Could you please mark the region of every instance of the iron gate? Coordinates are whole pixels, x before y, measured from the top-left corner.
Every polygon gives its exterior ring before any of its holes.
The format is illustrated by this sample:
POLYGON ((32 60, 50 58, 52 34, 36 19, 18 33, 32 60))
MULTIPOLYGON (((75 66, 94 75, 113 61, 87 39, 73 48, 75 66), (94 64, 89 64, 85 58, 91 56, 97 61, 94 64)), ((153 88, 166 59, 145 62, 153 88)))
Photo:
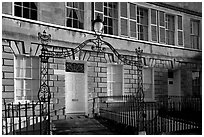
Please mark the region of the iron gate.
MULTIPOLYGON (((86 53, 93 54, 91 53, 102 54, 107 55, 110 61, 111 62, 122 63, 126 65, 136 66, 137 76, 138 81, 137 82, 137 87, 138 85, 137 91, 136 91, 132 94, 138 97, 137 98, 139 102, 143 102, 144 100, 142 71, 143 65, 142 60, 142 56, 141 56, 143 51, 139 48, 135 49, 135 52, 136 56, 129 58, 126 56, 121 54, 109 43, 103 40, 102 39, 100 35, 99 35, 94 39, 90 39, 86 40, 74 49, 64 47, 60 47, 48 45, 48 42, 52 41, 51 40, 51 34, 47 35, 45 31, 44 30, 43 34, 39 33, 39 39, 41 40, 41 44, 37 44, 42 46, 40 58, 41 60, 41 72, 40 89, 38 95, 39 101, 43 103, 44 107, 43 111, 45 124, 44 122, 43 128, 44 134, 50 134, 50 100, 51 98, 49 86, 49 82, 48 75, 49 75, 48 70, 49 59, 52 58, 66 58, 64 59, 70 58, 74 60, 75 60, 75 56, 78 52, 79 54, 79 59, 85 60, 86 53), (86 46, 90 46, 91 50, 84 50, 82 49, 86 46), (105 51, 109 50, 113 53, 107 52, 105 51), (115 57, 117 57, 118 61, 115 60, 115 57), (82 57, 82 53, 84 53, 83 55, 82 57)), ((140 103, 139 109, 139 113, 138 118, 140 122, 137 126, 138 127, 138 131, 143 131, 144 127, 142 126, 144 121, 143 112, 143 103, 140 103)))

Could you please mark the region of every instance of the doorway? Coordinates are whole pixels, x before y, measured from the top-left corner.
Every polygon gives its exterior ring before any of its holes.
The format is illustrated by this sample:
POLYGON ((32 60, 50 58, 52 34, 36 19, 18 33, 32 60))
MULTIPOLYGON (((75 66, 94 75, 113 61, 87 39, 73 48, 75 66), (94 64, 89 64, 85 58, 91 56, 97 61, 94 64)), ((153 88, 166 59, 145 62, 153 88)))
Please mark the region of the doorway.
MULTIPOLYGON (((71 113, 81 113, 85 114, 88 113, 87 110, 88 107, 87 102, 88 101, 87 96, 87 85, 86 87, 87 80, 85 71, 78 71, 71 69, 73 71, 68 71, 68 73, 66 69, 65 76, 65 112, 70 114, 71 113)), ((74 63, 74 68, 76 68, 77 63, 74 63)), ((85 65, 82 63, 80 63, 80 65, 85 65)), ((72 63, 71 65, 73 65, 72 63)))
POLYGON ((168 70, 168 95, 171 96, 181 96, 181 74, 180 70, 168 70))

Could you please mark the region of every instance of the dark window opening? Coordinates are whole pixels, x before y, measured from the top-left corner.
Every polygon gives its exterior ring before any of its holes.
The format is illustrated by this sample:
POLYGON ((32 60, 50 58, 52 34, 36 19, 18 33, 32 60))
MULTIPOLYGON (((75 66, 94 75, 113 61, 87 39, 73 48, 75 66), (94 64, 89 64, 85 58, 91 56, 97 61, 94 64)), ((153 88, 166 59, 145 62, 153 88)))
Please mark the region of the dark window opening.
POLYGON ((174 78, 173 71, 168 71, 168 78, 174 78))
POLYGON ((25 18, 30 19, 37 20, 37 3, 35 2, 14 2, 14 15, 16 16, 25 18))

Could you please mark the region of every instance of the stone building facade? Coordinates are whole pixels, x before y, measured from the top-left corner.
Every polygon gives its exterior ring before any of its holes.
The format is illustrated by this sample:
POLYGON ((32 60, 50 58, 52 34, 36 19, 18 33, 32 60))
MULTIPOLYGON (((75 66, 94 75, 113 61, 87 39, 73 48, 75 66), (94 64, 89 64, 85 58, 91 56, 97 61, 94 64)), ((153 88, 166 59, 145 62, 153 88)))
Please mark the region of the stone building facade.
MULTIPOLYGON (((202 3, 189 3, 185 2, 173 3, 148 3, 102 2, 83 2, 79 3, 51 2, 25 3, 17 2, 2 2, 2 99, 8 102, 19 102, 34 100, 38 101, 37 96, 40 86, 40 61, 39 57, 41 48, 37 33, 41 33, 45 30, 47 34, 51 34, 50 51, 57 47, 76 48, 79 44, 88 39, 94 38, 94 33, 92 30, 92 22, 98 14, 104 21, 104 30, 103 39, 109 43, 121 54, 130 58, 135 58, 135 48, 140 47, 143 51, 143 85, 145 96, 145 101, 156 101, 161 95, 182 96, 201 96, 202 87, 201 83, 202 65, 202 3)), ((91 113, 92 99, 98 96, 116 96, 134 93, 137 89, 137 74, 135 66, 125 65, 116 58, 108 48, 106 53, 101 53, 91 52, 91 45, 87 45, 81 52, 69 58, 49 58, 49 64, 48 77, 51 96, 51 100, 53 104, 52 109, 57 110, 65 106, 68 114, 72 109, 73 113, 80 112, 91 113), (84 69, 84 73, 69 73, 66 71, 67 63, 83 64, 84 69), (67 105, 73 102, 73 109, 67 105), (74 107, 78 105, 78 111, 74 107), (74 104, 73 101, 81 103, 74 104), (89 51, 85 56, 85 51, 89 51)))

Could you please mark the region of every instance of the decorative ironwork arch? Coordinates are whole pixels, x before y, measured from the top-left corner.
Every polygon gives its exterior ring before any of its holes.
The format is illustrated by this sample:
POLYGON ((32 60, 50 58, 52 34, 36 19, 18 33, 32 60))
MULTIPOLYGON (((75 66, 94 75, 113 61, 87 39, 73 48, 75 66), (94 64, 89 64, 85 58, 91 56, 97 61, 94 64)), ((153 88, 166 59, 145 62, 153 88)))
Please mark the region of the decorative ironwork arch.
MULTIPOLYGON (((44 119, 45 121, 48 115, 48 123, 50 120, 49 112, 50 110, 50 102, 51 96, 49 87, 48 76, 48 62, 49 58, 65 58, 70 57, 81 51, 85 46, 90 45, 91 45, 91 50, 98 53, 102 53, 106 51, 106 48, 109 48, 118 59, 126 65, 129 65, 136 66, 137 70, 137 74, 138 84, 137 82, 138 87, 137 91, 135 95, 139 102, 143 102, 144 100, 143 85, 142 67, 143 69, 142 56, 141 56, 143 52, 144 51, 139 48, 135 49, 136 56, 136 60, 132 60, 127 58, 126 56, 122 55, 109 43, 103 40, 102 40, 101 36, 97 35, 95 39, 90 39, 86 40, 73 49, 71 49, 64 47, 60 47, 61 51, 50 50, 48 49, 49 45, 48 44, 51 40, 51 34, 47 35, 45 31, 43 31, 43 34, 39 33, 38 36, 41 41, 42 48, 40 57, 41 61, 41 74, 40 85, 40 89, 38 93, 38 97, 39 101, 44 103, 45 109, 43 113, 44 113, 44 119)), ((143 103, 140 103, 139 111, 139 115, 138 119, 143 119, 143 103)), ((45 131, 49 132, 50 124, 49 126, 49 122, 45 127, 45 131)), ((139 130, 139 131, 144 130, 142 129, 144 128, 139 125, 138 124, 139 130)))

